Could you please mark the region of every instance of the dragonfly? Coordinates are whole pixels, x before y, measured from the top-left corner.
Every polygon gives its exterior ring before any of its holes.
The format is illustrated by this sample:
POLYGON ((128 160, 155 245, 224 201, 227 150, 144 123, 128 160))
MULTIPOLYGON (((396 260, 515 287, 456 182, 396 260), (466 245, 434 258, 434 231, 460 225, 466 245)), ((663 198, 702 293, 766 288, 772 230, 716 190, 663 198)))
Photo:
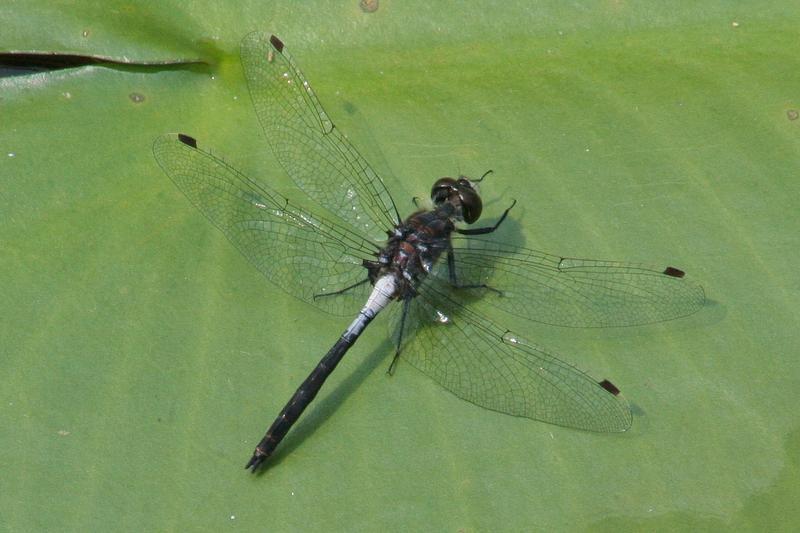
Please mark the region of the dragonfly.
POLYGON ((691 315, 704 305, 704 289, 675 267, 653 267, 632 263, 571 258, 498 242, 487 236, 499 228, 514 206, 513 201, 494 224, 476 227, 483 210, 479 187, 488 173, 477 179, 444 177, 434 181, 430 204, 402 218, 383 180, 331 120, 279 37, 256 31, 242 39, 240 56, 253 107, 276 159, 295 184, 317 207, 312 211, 283 196, 262 180, 250 178, 186 134, 165 134, 154 141, 153 151, 158 164, 197 209, 270 281, 292 295, 330 314, 355 318, 282 409, 244 467, 254 472, 270 457, 356 340, 379 313, 385 310, 394 350, 390 373, 399 360, 406 361, 462 399, 491 410, 573 428, 597 432, 623 432, 632 425, 631 409, 618 388, 609 380, 597 380, 546 349, 497 324, 497 312, 534 322, 559 326, 607 328, 660 322, 691 315))

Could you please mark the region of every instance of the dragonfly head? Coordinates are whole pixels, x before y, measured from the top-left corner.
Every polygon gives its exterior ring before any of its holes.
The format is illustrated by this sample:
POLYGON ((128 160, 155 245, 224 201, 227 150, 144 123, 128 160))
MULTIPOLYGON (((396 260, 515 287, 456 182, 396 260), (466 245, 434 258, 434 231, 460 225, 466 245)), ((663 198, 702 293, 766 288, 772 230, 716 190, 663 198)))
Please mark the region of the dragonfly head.
POLYGON ((457 179, 446 177, 441 178, 434 183, 431 193, 431 199, 436 207, 448 202, 452 204, 461 213, 461 217, 466 223, 471 224, 478 220, 482 211, 482 201, 475 187, 475 183, 464 176, 461 176, 457 179))

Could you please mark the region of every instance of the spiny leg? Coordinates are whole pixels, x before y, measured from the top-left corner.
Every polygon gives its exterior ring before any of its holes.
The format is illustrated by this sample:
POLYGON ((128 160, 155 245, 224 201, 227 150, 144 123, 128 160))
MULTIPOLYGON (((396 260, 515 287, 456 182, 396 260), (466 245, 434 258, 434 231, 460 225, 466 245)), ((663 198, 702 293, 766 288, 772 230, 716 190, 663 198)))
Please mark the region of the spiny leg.
POLYGON ((494 172, 492 171, 494 170, 489 169, 491 170, 487 170, 479 179, 470 180, 476 183, 480 183, 486 176, 494 172))
POLYGON ((405 330, 405 326, 406 318, 410 308, 410 305, 413 295, 409 294, 403 298, 403 308, 399 327, 396 350, 386 374, 392 375, 400 354, 404 330, 405 330))
POLYGON ((334 292, 319 294, 314 294, 313 297, 315 300, 320 297, 332 296, 341 294, 359 286, 369 282, 369 278, 365 278, 365 279, 342 289, 338 290, 334 292))
POLYGON ((516 200, 513 201, 510 207, 506 209, 498 221, 494 225, 490 227, 467 229, 456 229, 455 232, 464 235, 479 235, 491 233, 498 229, 500 225, 506 218, 509 212, 516 204, 516 200))
POLYGON ((457 279, 455 265, 455 258, 452 246, 449 246, 447 253, 447 260, 449 280, 453 288, 458 289, 486 289, 494 292, 499 296, 503 295, 502 291, 483 283, 473 284, 460 284, 457 279))

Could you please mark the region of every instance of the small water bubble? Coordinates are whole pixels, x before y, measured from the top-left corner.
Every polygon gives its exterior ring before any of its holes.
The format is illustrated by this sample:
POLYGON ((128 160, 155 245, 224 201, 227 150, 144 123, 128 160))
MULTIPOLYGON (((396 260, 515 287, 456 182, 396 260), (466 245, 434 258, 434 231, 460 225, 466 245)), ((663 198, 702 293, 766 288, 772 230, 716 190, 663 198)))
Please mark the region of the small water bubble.
POLYGON ((236 516, 235 518, 235 515, 230 515, 230 520, 235 520, 236 516))
POLYGON ((82 37, 86 38, 88 37, 90 33, 89 30, 84 30, 82 33, 82 37))
POLYGON ((211 80, 215 80, 216 78, 216 76, 215 75, 211 75, 211 80))
POLYGON ((6 155, 11 158, 12 158, 16 156, 17 155, 13 152, 10 152, 6 155))
POLYGON ((71 99, 72 98, 72 94, 69 92, 65 92, 61 94, 67 99, 71 99))

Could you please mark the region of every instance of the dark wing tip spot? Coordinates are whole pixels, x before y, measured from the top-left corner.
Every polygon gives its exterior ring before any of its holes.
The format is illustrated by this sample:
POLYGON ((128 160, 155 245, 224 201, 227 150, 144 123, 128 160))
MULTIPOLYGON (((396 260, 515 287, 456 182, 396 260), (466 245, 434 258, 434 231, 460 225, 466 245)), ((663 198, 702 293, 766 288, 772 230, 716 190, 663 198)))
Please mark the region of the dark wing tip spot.
POLYGON ((183 134, 178 134, 178 140, 183 143, 193 148, 197 148, 197 141, 193 137, 183 134))
POLYGON ((615 396, 619 395, 620 391, 615 385, 608 380, 604 380, 600 382, 599 381, 599 385, 610 393, 615 396))
POLYGON ((271 34, 270 38, 270 42, 273 46, 278 52, 282 52, 282 51, 284 47, 284 43, 276 36, 271 34))
POLYGON ((685 276, 685 272, 679 269, 669 266, 662 272, 666 275, 677 278, 682 278, 685 276))

